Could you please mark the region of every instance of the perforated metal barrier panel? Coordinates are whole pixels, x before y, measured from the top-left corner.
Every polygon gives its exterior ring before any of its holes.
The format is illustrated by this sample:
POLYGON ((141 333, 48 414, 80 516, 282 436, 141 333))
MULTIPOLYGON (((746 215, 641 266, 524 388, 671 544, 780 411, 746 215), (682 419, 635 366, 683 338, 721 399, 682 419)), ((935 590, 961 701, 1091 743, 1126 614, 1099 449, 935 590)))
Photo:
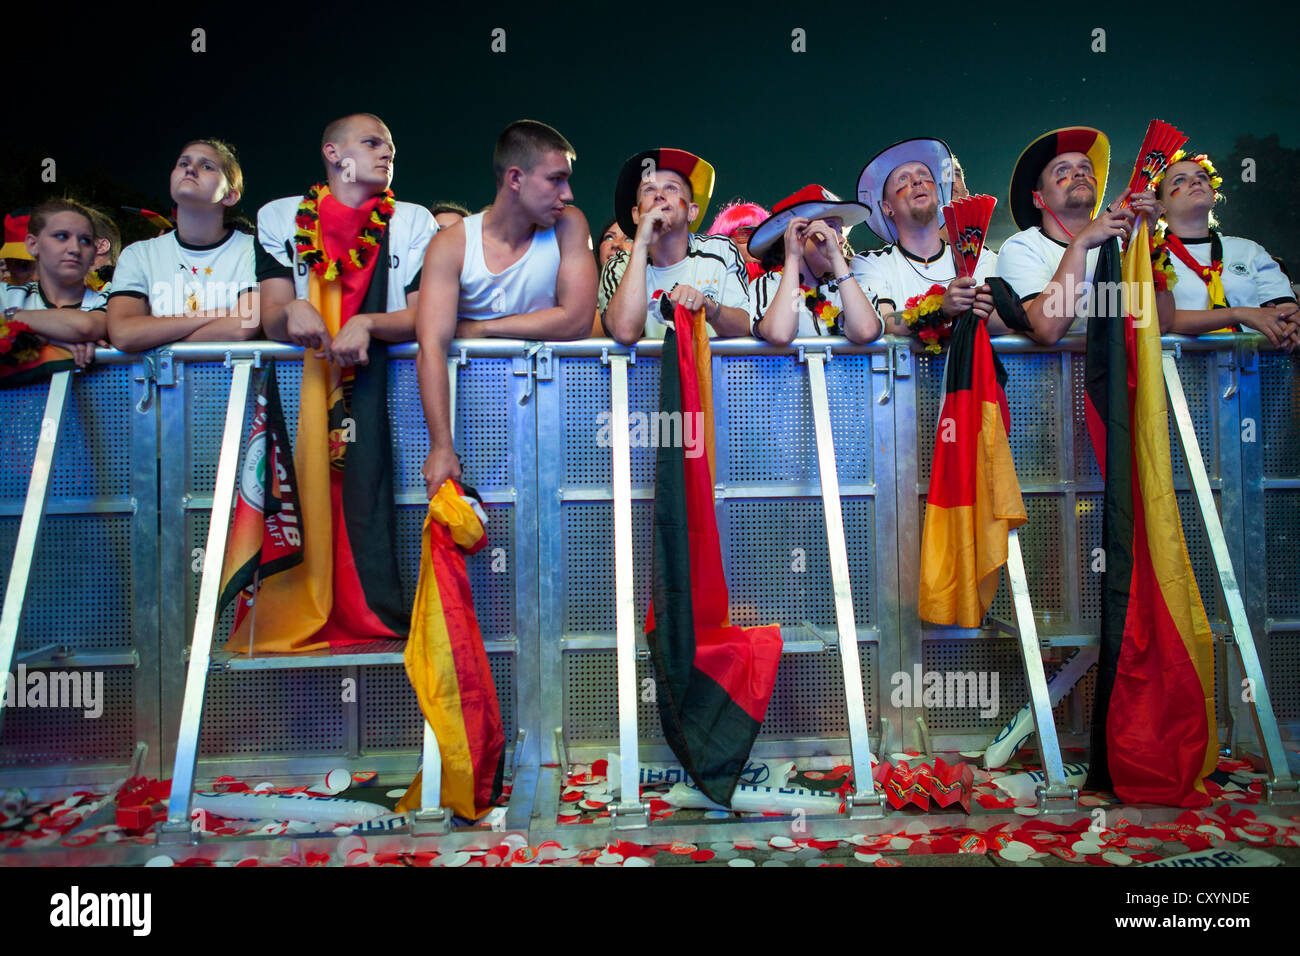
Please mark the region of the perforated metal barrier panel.
MULTIPOLYGON (((63 429, 20 633, 19 653, 58 643, 83 654, 136 655, 139 664, 103 667, 103 715, 9 707, 0 734, 0 773, 5 781, 126 763, 136 739, 151 744, 153 772, 165 775, 172 757, 231 372, 214 354, 181 348, 173 365, 175 384, 151 387, 133 364, 111 364, 76 378, 63 429)), ((466 563, 509 742, 525 731, 534 761, 553 761, 552 730, 584 754, 617 748, 609 367, 591 346, 552 346, 544 363, 521 347, 468 349, 457 375, 456 442, 466 481, 484 496, 490 544, 466 563)), ((922 629, 915 617, 919 549, 942 378, 943 359, 912 352, 886 377, 894 346, 882 342, 866 350, 836 351, 825 366, 868 725, 874 747, 883 716, 903 744, 917 715, 938 743, 979 749, 1026 699, 1024 668, 1014 641, 995 631, 922 629), (899 706, 890 699, 898 676, 915 668, 973 678, 959 707, 899 706)), ((847 722, 806 363, 791 351, 719 348, 713 360, 717 461, 717 517, 735 624, 781 624, 787 645, 759 743, 764 753, 847 753, 847 722)), ((1300 360, 1225 344, 1181 350, 1178 368, 1285 738, 1300 728, 1300 360)), ((1102 484, 1086 430, 1083 354, 1004 349, 1013 453, 1030 521, 1019 532, 1040 632, 1063 641, 1044 664, 1049 675, 1074 648, 1064 639, 1095 636, 1099 614, 1102 484)), ((348 760, 414 769, 423 720, 401 664, 354 667, 341 655, 337 666, 212 674, 202 730, 200 779, 234 760, 288 773, 348 760), (339 692, 355 680, 355 699, 339 692)), ((390 359, 389 388, 401 582, 408 603, 414 595, 425 500, 421 469, 428 446, 411 346, 390 359)), ((640 642, 650 598, 650 536, 660 364, 655 349, 642 348, 627 371, 634 435, 631 463, 635 622, 640 642)), ((44 385, 0 393, 0 558, 11 556, 41 419, 44 385)), ((1189 556, 1210 619, 1225 615, 1210 551, 1171 426, 1173 473, 1189 556)), ((1054 713, 1065 740, 1088 733, 1095 679, 1092 672, 1054 713)), ((276 363, 289 433, 296 431, 300 362, 276 363)), ((656 708, 648 695, 638 706, 640 740, 653 751, 664 744, 656 708)), ((1233 701, 1240 674, 1222 652, 1216 663, 1216 702, 1233 701)), ((1004 575, 991 615, 1014 623, 1004 575)), ((222 646, 232 618, 229 609, 218 620, 214 647, 222 646)), ((1236 703, 1218 721, 1250 722, 1236 703)), ((653 677, 650 661, 641 659, 637 677, 653 677)))
MULTIPOLYGON (((21 779, 28 768, 124 764, 131 757, 136 740, 158 742, 156 652, 142 655, 152 674, 144 671, 131 656, 138 636, 156 632, 156 621, 149 620, 156 590, 147 556, 157 553, 153 527, 146 539, 132 513, 154 514, 156 494, 152 446, 141 440, 131 365, 118 362, 73 375, 52 468, 47 513, 35 551, 13 664, 15 697, 6 707, 0 741, 0 779, 21 779), (52 645, 72 652, 54 659, 39 650, 52 645), (135 471, 142 463, 148 472, 143 483, 135 471), (18 686, 18 676, 26 676, 26 687, 18 686), (19 663, 40 676, 18 670, 19 663)), ((0 590, 8 584, 25 494, 42 425, 49 384, 40 383, 0 392, 0 576, 0 590)), ((89 781, 103 774, 73 774, 69 777, 89 781)))

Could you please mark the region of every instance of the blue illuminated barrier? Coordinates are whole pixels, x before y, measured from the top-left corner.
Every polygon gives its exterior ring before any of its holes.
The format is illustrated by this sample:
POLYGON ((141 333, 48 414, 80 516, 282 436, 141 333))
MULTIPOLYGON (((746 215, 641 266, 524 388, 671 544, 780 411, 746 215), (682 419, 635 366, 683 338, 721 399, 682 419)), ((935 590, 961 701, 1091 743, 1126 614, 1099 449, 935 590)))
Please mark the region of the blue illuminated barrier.
MULTIPOLYGON (((713 368, 717 434, 716 511, 735 624, 781 623, 786 651, 755 755, 863 761, 869 737, 875 751, 981 749, 1031 697, 1048 713, 1025 649, 1038 644, 1047 676, 1097 639, 1101 486, 1084 427, 1082 340, 1046 352, 1017 339, 996 340, 1009 373, 1013 452, 1031 520, 1019 533, 1033 628, 1020 626, 1010 588, 1002 588, 984 629, 923 628, 916 617, 920 535, 943 363, 889 338, 866 348, 812 339, 783 350, 743 341, 715 342, 713 368), (893 693, 897 675, 925 671, 997 673, 997 707, 924 707, 893 693)), ((0 393, 0 544, 27 585, 6 597, 0 656, 31 669, 103 671, 103 716, 6 706, 0 756, 4 783, 96 782, 119 776, 139 740, 149 745, 148 773, 162 777, 202 756, 205 777, 227 772, 246 778, 314 774, 339 765, 409 780, 425 725, 402 668, 400 644, 348 655, 244 658, 215 650, 201 676, 206 698, 179 735, 223 432, 238 450, 247 408, 225 428, 232 381, 274 356, 290 432, 295 430, 300 350, 268 343, 178 347, 145 357, 100 351, 100 369, 70 377, 65 412, 46 413, 47 385, 0 393), (52 452, 44 524, 40 499, 27 507, 41 534, 29 543, 18 534, 35 462, 52 452)), ((642 632, 648 602, 654 447, 617 448, 609 412, 624 400, 634 427, 658 409, 658 342, 629 350, 598 340, 545 346, 509 341, 455 343, 456 435, 467 481, 486 498, 490 544, 467 564, 502 710, 514 790, 507 826, 524 827, 534 808, 552 818, 563 765, 620 754, 625 762, 668 759, 652 697, 636 692, 651 675, 642 632)), ((1254 350, 1254 338, 1167 339, 1166 366, 1179 370, 1188 425, 1206 462, 1206 482, 1199 484, 1174 451, 1175 482, 1191 557, 1207 610, 1227 645, 1248 626, 1260 659, 1245 666, 1271 694, 1272 721, 1257 729, 1237 654, 1218 655, 1218 719, 1225 744, 1257 740, 1279 788, 1289 784, 1280 738, 1300 730, 1300 432, 1295 426, 1300 367, 1288 356, 1254 350), (1197 505, 1213 500, 1223 535, 1205 532, 1197 505), (1238 570, 1239 593, 1216 574, 1216 549, 1238 570)), ((413 594, 425 500, 420 470, 428 446, 410 345, 393 349, 390 390, 403 588, 413 594)), ((1090 675, 1047 720, 1067 748, 1086 741, 1093 690, 1090 675)), ((222 647, 230 611, 215 620, 210 648, 222 647)), ((638 825, 642 808, 628 804, 615 825, 638 825)))

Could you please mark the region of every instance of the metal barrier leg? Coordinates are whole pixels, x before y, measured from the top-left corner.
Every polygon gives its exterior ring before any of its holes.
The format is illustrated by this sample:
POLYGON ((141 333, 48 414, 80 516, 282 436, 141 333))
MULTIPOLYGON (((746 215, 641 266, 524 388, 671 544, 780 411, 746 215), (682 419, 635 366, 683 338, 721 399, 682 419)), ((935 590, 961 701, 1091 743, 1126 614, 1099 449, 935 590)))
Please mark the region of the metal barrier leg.
POLYGON ((846 798, 846 812, 851 818, 862 819, 883 816, 883 800, 875 791, 859 658, 857 630, 855 620, 826 383, 824 364, 829 354, 806 352, 803 357, 807 365, 815 432, 820 480, 834 597, 839 649, 843 678, 855 788, 846 798))
POLYGON ((1178 436, 1218 576, 1233 632, 1233 642, 1249 687, 1252 705, 1251 712, 1270 777, 1264 788, 1267 799, 1274 803, 1300 803, 1300 788, 1290 772, 1238 583, 1230 558, 1226 540, 1216 507, 1183 390, 1174 355, 1166 352, 1162 356, 1164 378, 1176 424, 1178 436))
POLYGON ((233 371, 214 490, 212 512, 204 554, 198 603, 187 673, 167 817, 159 831, 159 842, 172 843, 191 840, 191 807, 206 686, 218 609, 217 602, 221 585, 221 575, 233 506, 242 431, 248 400, 249 383, 254 359, 240 358, 230 362, 233 371))
POLYGON ((1072 812, 1078 810, 1078 788, 1066 784, 1062 758, 1047 685, 1017 529, 1012 529, 1008 536, 1008 559, 1006 567, 1017 619, 1017 628, 1028 685, 1031 707, 1045 773, 1045 784, 1038 787, 1038 808, 1044 812, 1072 812))
MULTIPOLYGON (((421 805, 419 809, 409 814, 412 835, 421 836, 447 833, 450 826, 450 813, 440 805, 441 779, 441 754, 433 728, 426 720, 423 724, 421 805)), ((451 434, 454 439, 455 431, 458 372, 462 359, 449 357, 447 364, 449 391, 449 413, 451 434)))
MULTIPOLYGON (((51 378, 36 451, 33 463, 0 618, 0 673, 9 674, 34 558, 34 554, 48 499, 53 459, 70 389, 71 371, 55 372, 51 378)), ((0 692, 0 720, 3 716, 4 694, 0 692)))
POLYGON ((615 543, 616 649, 620 755, 619 766, 620 796, 618 803, 611 807, 611 825, 619 829, 645 827, 649 822, 649 806, 639 800, 639 743, 638 724, 631 509, 631 469, 628 424, 628 356, 610 355, 608 359, 611 371, 611 415, 613 507, 615 543))

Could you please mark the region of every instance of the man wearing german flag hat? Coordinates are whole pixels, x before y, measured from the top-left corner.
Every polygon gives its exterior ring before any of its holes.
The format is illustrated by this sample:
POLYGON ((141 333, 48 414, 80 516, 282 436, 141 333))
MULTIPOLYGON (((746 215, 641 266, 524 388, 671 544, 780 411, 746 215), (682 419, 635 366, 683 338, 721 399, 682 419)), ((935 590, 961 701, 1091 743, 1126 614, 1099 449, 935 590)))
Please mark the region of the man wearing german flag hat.
POLYGON ((682 149, 662 148, 641 152, 626 160, 615 187, 615 214, 624 233, 634 240, 631 252, 618 252, 604 267, 597 299, 606 332, 623 344, 632 344, 642 337, 663 338, 667 327, 661 317, 662 301, 694 310, 704 307, 710 336, 746 336, 750 335, 747 273, 737 246, 726 236, 697 236, 713 189, 714 169, 699 157, 682 149))
POLYGON ((1127 190, 1100 213, 1109 164, 1109 139, 1092 127, 1076 126, 1053 130, 1035 139, 1022 153, 1015 166, 1010 187, 1010 209, 1016 224, 1022 231, 1008 239, 1000 249, 996 273, 1007 281, 1020 297, 1033 330, 1029 336, 1043 345, 1055 345, 1069 330, 1083 331, 1089 313, 1092 283, 1100 247, 1112 237, 1128 238, 1137 215, 1146 214, 1151 223, 1158 217, 1158 205, 1150 192, 1134 197, 1127 208, 1122 205, 1129 195, 1127 190))

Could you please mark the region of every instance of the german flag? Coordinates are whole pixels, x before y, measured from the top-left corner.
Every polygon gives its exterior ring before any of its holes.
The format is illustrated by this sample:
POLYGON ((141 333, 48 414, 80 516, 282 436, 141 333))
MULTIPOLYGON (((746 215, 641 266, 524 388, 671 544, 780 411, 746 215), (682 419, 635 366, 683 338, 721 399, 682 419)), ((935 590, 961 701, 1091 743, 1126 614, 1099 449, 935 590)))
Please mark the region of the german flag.
POLYGON ((1187 552, 1172 481, 1167 409, 1146 222, 1142 222, 1130 241, 1122 266, 1115 239, 1101 249, 1094 280, 1094 305, 1088 326, 1086 383, 1089 432, 1105 479, 1101 634, 1088 787, 1112 791, 1124 802, 1196 807, 1210 803, 1202 781, 1215 767, 1218 745, 1214 716, 1212 637, 1187 552), (1124 305, 1119 307, 1106 290, 1123 289, 1124 305))
MULTIPOLYGON (((1008 442, 1009 410, 1004 390, 1007 374, 993 350, 985 323, 970 311, 958 318, 948 346, 941 411, 938 419, 924 521, 918 613, 922 620, 937 624, 977 628, 988 610, 998 589, 998 569, 1006 562, 1008 533, 1028 520, 1008 442)), ((999 314, 1013 327, 1017 327, 1011 315, 1014 296, 1001 288, 994 292, 999 314)))
MULTIPOLYGON (((420 573, 405 660, 406 673, 416 691, 422 713, 435 732, 442 758, 441 805, 472 821, 490 810, 501 796, 504 760, 504 734, 495 686, 474 611, 464 555, 476 553, 487 544, 482 513, 473 492, 446 481, 430 502, 422 536, 420 573)), ((420 808, 422 773, 397 805, 398 812, 420 808)))
POLYGON ((237 628, 252 605, 257 583, 302 562, 302 528, 297 499, 297 484, 278 392, 274 361, 268 361, 249 387, 254 396, 255 409, 240 473, 238 498, 224 560, 219 610, 239 594, 235 623, 237 628))
POLYGON ((73 370, 76 366, 74 358, 68 349, 51 344, 31 331, 16 332, 12 328, 13 323, 7 324, 0 322, 0 355, 4 355, 7 360, 0 360, 0 388, 15 388, 48 379, 56 372, 73 370))
POLYGON ((652 605, 645 628, 658 680, 657 699, 666 740, 697 786, 712 800, 727 805, 764 719, 784 647, 778 624, 746 628, 731 625, 713 498, 715 464, 710 354, 703 310, 693 314, 679 305, 662 350, 660 398, 663 421, 679 423, 682 441, 660 442, 657 453, 653 530, 652 605), (689 420, 705 447, 685 448, 689 420))
MULTIPOLYGON (((255 630, 255 652, 305 652, 373 640, 406 639, 410 615, 403 599, 396 559, 396 517, 392 469, 392 446, 387 404, 387 347, 382 341, 371 339, 368 365, 343 370, 309 353, 304 355, 295 451, 304 542, 303 563, 270 579, 258 591, 255 611, 242 618, 225 645, 229 651, 248 652, 250 626, 255 630)), ((322 316, 332 337, 345 321, 343 281, 322 281, 314 272, 309 275, 309 299, 322 316)), ((377 269, 354 313, 386 312, 386 269, 377 269)), ((388 262, 387 236, 372 262, 388 262)))

